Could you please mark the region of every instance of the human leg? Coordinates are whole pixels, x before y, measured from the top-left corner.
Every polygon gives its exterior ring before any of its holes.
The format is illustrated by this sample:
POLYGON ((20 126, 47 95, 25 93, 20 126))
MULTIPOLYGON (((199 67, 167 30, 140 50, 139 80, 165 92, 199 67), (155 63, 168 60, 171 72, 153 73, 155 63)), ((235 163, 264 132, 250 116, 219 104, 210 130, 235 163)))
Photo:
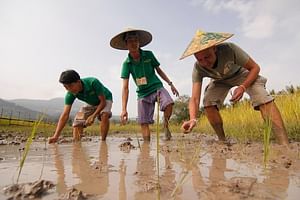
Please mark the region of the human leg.
POLYGON ((109 130, 110 120, 109 122, 110 114, 106 112, 103 112, 101 115, 100 130, 101 140, 104 141, 105 141, 109 130))
POLYGON ((169 128, 169 120, 171 116, 173 107, 173 104, 170 104, 165 108, 164 113, 164 131, 166 140, 170 140, 172 136, 170 131, 169 128))
POLYGON ((150 131, 149 124, 141 124, 141 128, 142 134, 144 141, 150 141, 150 137, 151 139, 150 135, 150 131))
POLYGON ((275 135, 276 138, 278 143, 284 145, 288 145, 289 141, 288 140, 287 134, 281 115, 274 101, 272 101, 265 104, 260 105, 259 108, 259 109, 264 120, 270 120, 272 125, 272 130, 275 135))
POLYGON ((174 102, 173 100, 166 89, 164 88, 162 88, 157 91, 157 98, 159 98, 160 104, 160 110, 164 112, 164 128, 165 138, 166 140, 170 140, 172 136, 170 131, 169 128, 169 121, 172 114, 173 106, 174 102))
POLYGON ((100 121, 100 130, 101 140, 104 141, 105 141, 109 130, 110 122, 109 120, 112 115, 111 108, 112 110, 112 104, 113 102, 109 100, 106 100, 106 105, 102 110, 99 115, 98 118, 100 121))
POLYGON ((80 141, 81 137, 83 134, 83 130, 85 126, 85 120, 86 120, 88 116, 92 114, 94 109, 93 107, 87 104, 87 105, 82 106, 79 111, 79 112, 76 113, 72 126, 73 126, 73 140, 76 141, 80 141))
POLYGON ((81 135, 83 135, 83 127, 81 126, 75 126, 77 127, 73 127, 73 140, 76 142, 81 140, 81 135))
POLYGON ((205 113, 208 119, 208 120, 213 128, 218 137, 219 140, 221 141, 225 141, 225 135, 223 127, 223 121, 219 112, 216 106, 207 106, 209 107, 205 107, 205 113))
POLYGON ((138 122, 141 126, 141 129, 142 135, 145 141, 150 141, 150 131, 149 124, 153 124, 154 122, 153 118, 155 105, 156 94, 155 93, 150 95, 149 96, 138 99, 138 122))
POLYGON ((274 98, 269 94, 265 87, 267 80, 265 77, 259 76, 253 84, 247 89, 247 93, 248 93, 251 99, 254 109, 259 110, 260 110, 262 116, 264 120, 270 120, 272 125, 272 130, 279 144, 287 145, 288 143, 288 139, 286 130, 280 113, 279 110, 274 102, 274 98))
POLYGON ((214 130, 217 135, 219 140, 221 141, 225 141, 225 133, 223 127, 223 121, 218 109, 220 107, 221 107, 231 87, 230 85, 222 83, 218 83, 213 81, 211 81, 205 90, 203 102, 204 106, 205 113, 207 117, 210 124, 214 130))

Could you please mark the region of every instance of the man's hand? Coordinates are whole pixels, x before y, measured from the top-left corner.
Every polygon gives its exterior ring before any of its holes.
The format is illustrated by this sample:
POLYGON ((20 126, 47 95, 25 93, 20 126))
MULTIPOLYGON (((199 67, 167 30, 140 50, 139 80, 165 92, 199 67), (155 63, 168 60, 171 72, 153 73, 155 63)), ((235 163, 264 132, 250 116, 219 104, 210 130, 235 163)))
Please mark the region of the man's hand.
POLYGON ((120 114, 121 122, 124 126, 127 122, 128 120, 128 115, 127 111, 122 111, 121 116, 120 114))
POLYGON ((241 86, 236 87, 233 92, 232 96, 230 100, 231 102, 235 103, 240 100, 243 96, 243 95, 246 90, 245 86, 243 85, 239 85, 241 86))
POLYGON ((197 120, 196 119, 192 119, 188 121, 185 121, 181 127, 182 130, 183 128, 184 133, 188 133, 192 131, 192 130, 196 125, 197 120))
POLYGON ((178 91, 172 83, 170 84, 171 90, 174 96, 175 95, 177 98, 179 96, 179 92, 178 91))
POLYGON ((49 144, 57 142, 58 138, 59 137, 53 136, 49 138, 48 137, 48 142, 49 144))
POLYGON ((96 116, 92 115, 88 117, 85 122, 85 125, 88 126, 92 125, 94 123, 95 117, 96 116))

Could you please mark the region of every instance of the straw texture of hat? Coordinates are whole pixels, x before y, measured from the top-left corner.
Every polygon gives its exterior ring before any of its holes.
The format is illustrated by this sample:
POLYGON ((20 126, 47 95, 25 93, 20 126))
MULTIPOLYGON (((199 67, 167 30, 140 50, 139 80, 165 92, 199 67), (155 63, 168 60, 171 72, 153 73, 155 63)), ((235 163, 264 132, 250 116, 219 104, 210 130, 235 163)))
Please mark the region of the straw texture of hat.
POLYGON ((140 45, 140 47, 142 47, 148 44, 152 41, 152 36, 150 32, 144 30, 131 28, 128 28, 126 29, 112 38, 110 42, 110 46, 116 49, 123 50, 127 50, 127 48, 125 38, 126 34, 130 32, 136 32, 138 36, 140 45))
POLYGON ((216 45, 233 36, 233 34, 229 33, 219 33, 209 32, 205 32, 198 30, 190 43, 180 58, 180 60, 193 54, 206 49, 208 48, 216 45))

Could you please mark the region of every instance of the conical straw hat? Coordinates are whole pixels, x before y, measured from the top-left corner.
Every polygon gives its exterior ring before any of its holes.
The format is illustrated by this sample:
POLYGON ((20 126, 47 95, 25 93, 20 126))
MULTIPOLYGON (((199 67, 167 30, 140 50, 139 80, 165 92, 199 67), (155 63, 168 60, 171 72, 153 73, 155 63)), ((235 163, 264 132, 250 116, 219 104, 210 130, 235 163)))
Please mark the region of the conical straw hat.
POLYGON ((122 50, 127 50, 127 48, 125 38, 126 34, 130 32, 136 32, 139 38, 140 47, 142 47, 148 44, 152 41, 152 36, 150 32, 144 30, 131 28, 128 28, 126 29, 112 38, 110 42, 110 46, 117 49, 122 50))
POLYGON ((220 43, 229 38, 233 36, 233 34, 229 33, 221 33, 205 32, 198 30, 195 35, 194 37, 182 55, 180 59, 180 60, 186 57, 198 52, 206 49, 220 43))

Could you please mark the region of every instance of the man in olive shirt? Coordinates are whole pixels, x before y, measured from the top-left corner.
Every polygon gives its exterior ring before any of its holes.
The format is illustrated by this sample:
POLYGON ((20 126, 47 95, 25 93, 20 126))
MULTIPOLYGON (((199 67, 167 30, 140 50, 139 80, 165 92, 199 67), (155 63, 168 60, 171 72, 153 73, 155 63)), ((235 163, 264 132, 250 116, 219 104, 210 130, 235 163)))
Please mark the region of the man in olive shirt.
POLYGON ((112 115, 111 111, 112 103, 112 93, 97 79, 93 77, 89 77, 81 79, 79 74, 73 70, 67 70, 63 72, 62 71, 59 81, 66 88, 67 92, 65 96, 65 104, 64 109, 59 119, 55 132, 53 136, 49 138, 49 143, 53 143, 57 141, 60 135, 62 130, 67 122, 68 121, 72 105, 76 98, 85 102, 86 104, 85 106, 81 107, 79 112, 77 113, 73 122, 73 139, 76 141, 80 140, 80 136, 82 135, 84 127, 92 125, 96 117, 101 121, 100 125, 101 133, 100 133, 103 141, 105 140, 109 129, 109 119, 112 115))
POLYGON ((192 96, 189 103, 190 120, 183 123, 182 127, 186 132, 190 132, 196 124, 196 117, 199 105, 201 94, 202 81, 204 77, 210 77, 211 81, 205 89, 203 102, 205 113, 209 121, 220 140, 225 140, 225 135, 223 127, 223 122, 220 114, 218 110, 223 103, 225 98, 232 87, 237 86, 234 90, 230 101, 235 102, 239 101, 246 91, 249 95, 255 110, 260 110, 263 118, 271 120, 273 130, 279 144, 288 145, 288 139, 281 115, 274 101, 274 99, 266 90, 265 86, 267 79, 259 75, 260 67, 249 55, 236 45, 232 43, 220 43, 234 35, 227 33, 214 33, 198 31, 181 58, 182 59, 190 55, 194 55, 196 59, 194 66, 192 77, 193 84, 192 89, 192 96))
POLYGON ((166 81, 171 88, 172 92, 177 96, 179 95, 177 90, 171 81, 159 66, 160 64, 151 51, 147 51, 140 48, 150 43, 152 39, 152 35, 147 31, 135 29, 127 29, 111 39, 110 45, 114 48, 122 50, 128 50, 129 52, 128 56, 124 62, 122 67, 121 78, 123 79, 122 100, 122 106, 121 121, 126 122, 128 118, 127 107, 129 88, 128 90, 129 82, 129 76, 131 74, 137 87, 138 105, 138 122, 141 126, 143 136, 144 140, 149 141, 150 139, 150 133, 149 124, 154 123, 153 117, 156 99, 160 98, 160 110, 164 112, 164 126, 165 136, 168 141, 171 137, 171 134, 169 130, 169 120, 172 113, 172 108, 174 103, 167 90, 164 88, 162 83, 155 72, 165 81, 166 81))

